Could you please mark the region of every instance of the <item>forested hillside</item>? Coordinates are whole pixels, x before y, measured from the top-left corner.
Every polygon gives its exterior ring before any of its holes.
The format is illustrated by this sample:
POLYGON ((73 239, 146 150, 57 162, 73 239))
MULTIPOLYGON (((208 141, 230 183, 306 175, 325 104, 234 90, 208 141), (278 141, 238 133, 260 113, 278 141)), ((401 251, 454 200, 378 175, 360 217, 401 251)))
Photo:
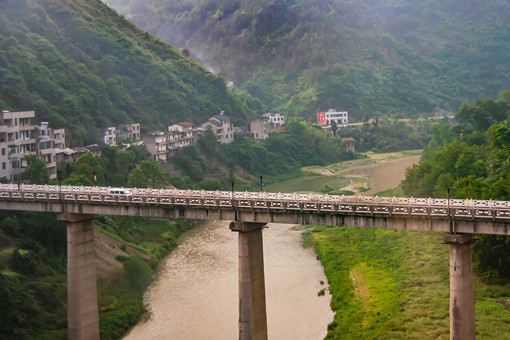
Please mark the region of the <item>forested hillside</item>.
POLYGON ((98 127, 121 123, 140 122, 143 129, 166 126, 172 122, 186 120, 198 123, 223 110, 237 122, 244 121, 256 106, 256 102, 245 96, 236 95, 227 87, 224 80, 215 76, 165 43, 139 29, 98 0, 65 1, 61 0, 0 0, 0 109, 19 110, 35 110, 37 121, 47 120, 55 127, 68 127, 74 144, 81 144, 95 141, 99 133, 98 127))
POLYGON ((481 96, 494 98, 498 92, 510 87, 510 2, 501 0, 477 1, 447 1, 435 0, 413 1, 394 0, 386 1, 362 0, 276 0, 254 1, 228 0, 151 0, 104 0, 137 25, 180 48, 187 48, 193 57, 265 102, 271 110, 285 110, 286 114, 298 114, 310 118, 318 110, 336 109, 347 110, 357 119, 387 113, 401 113, 408 115, 432 111, 437 107, 454 112, 463 100, 473 101, 481 96))
MULTIPOLYGON (((406 177, 402 184, 405 195, 417 197, 446 197, 449 189, 451 198, 468 198, 487 200, 510 200, 510 91, 506 90, 500 93, 498 100, 488 99, 478 99, 474 105, 463 104, 455 115, 458 125, 451 127, 444 124, 438 124, 432 127, 433 134, 432 139, 424 151, 421 162, 406 170, 406 177)), ((510 238, 504 236, 478 235, 474 247, 475 268, 484 281, 493 281, 510 278, 510 238)))

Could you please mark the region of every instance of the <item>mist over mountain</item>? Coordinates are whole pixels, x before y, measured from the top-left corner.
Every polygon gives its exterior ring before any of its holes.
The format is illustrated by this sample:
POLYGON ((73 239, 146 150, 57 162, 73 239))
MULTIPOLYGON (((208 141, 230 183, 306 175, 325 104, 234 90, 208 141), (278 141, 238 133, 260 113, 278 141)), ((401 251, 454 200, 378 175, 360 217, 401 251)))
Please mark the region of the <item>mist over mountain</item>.
POLYGON ((238 95, 226 86, 225 80, 214 75, 193 60, 184 56, 166 43, 139 29, 98 0, 67 1, 63 0, 0 0, 0 109, 17 111, 22 110, 35 110, 37 121, 48 121, 55 127, 67 127, 74 146, 97 141, 100 128, 115 124, 137 122, 141 123, 144 131, 155 128, 165 128, 171 123, 185 120, 200 124, 211 115, 223 111, 232 116, 234 122, 244 122, 248 116, 259 110, 257 101, 246 95, 238 95))
POLYGON ((358 118, 387 113, 401 113, 409 115, 432 111, 437 108, 455 111, 461 102, 483 97, 496 97, 498 92, 510 87, 510 2, 502 0, 477 1, 471 0, 446 1, 436 0, 411 1, 399 0, 269 0, 257 1, 223 0, 106 0, 107 3, 143 29, 180 48, 187 48, 195 59, 263 101, 270 110, 286 110, 286 113, 312 116, 316 111, 331 108, 348 110, 358 118))

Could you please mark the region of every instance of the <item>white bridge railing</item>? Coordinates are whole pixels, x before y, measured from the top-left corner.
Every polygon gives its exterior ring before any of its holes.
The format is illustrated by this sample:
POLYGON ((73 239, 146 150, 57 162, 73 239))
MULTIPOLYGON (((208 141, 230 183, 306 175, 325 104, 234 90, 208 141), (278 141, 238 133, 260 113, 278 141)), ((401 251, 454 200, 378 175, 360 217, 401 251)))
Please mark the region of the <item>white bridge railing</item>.
POLYGON ((41 201, 98 204, 112 204, 178 206, 223 208, 286 210, 298 210, 312 213, 327 212, 393 215, 422 215, 443 217, 447 216, 483 219, 510 219, 510 202, 504 201, 461 199, 386 197, 329 195, 310 193, 305 194, 299 193, 245 192, 166 189, 123 188, 80 186, 35 185, 0 184, 0 200, 41 201))

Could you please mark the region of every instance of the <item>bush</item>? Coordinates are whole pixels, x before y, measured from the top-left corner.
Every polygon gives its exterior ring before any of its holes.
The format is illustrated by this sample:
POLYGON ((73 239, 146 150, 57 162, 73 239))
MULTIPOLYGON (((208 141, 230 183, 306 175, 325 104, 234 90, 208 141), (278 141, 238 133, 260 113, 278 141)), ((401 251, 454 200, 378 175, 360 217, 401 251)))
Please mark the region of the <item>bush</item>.
POLYGON ((124 261, 124 275, 126 279, 135 290, 142 291, 152 282, 151 269, 149 265, 136 255, 131 255, 128 259, 124 261))

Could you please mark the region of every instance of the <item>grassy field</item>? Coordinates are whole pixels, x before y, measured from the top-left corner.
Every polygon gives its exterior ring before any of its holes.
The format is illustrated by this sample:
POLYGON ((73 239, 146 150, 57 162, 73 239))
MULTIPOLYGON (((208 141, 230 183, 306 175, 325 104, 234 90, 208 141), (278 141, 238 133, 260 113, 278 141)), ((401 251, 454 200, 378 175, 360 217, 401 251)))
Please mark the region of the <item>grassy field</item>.
POLYGON ((390 161, 421 154, 422 150, 413 150, 411 151, 399 152, 380 154, 368 153, 366 158, 359 159, 332 164, 324 167, 315 166, 307 167, 301 169, 303 174, 292 178, 273 182, 264 186, 264 190, 270 192, 320 192, 322 187, 327 185, 335 189, 341 189, 347 186, 351 183, 353 188, 346 189, 356 191, 367 186, 366 182, 366 178, 361 177, 359 178, 351 176, 346 177, 341 175, 342 171, 351 168, 364 165, 373 164, 384 161, 390 161))
POLYGON ((407 151, 397 152, 377 154, 378 153, 368 152, 364 155, 368 156, 365 158, 358 159, 331 164, 327 166, 323 167, 317 166, 311 166, 302 168, 302 171, 306 173, 320 173, 324 171, 327 171, 332 174, 340 174, 343 170, 354 167, 372 164, 383 161, 389 161, 403 158, 411 156, 417 156, 422 154, 423 150, 409 150, 407 151))
MULTIPOLYGON (((327 339, 449 339, 449 249, 447 245, 442 244, 442 235, 438 233, 389 230, 359 229, 344 227, 318 227, 304 235, 305 244, 313 246, 325 269, 332 298, 331 307, 336 312, 334 320, 329 326, 327 339)), ((475 285, 477 339, 510 339, 510 313, 504 306, 510 307, 510 285, 486 285, 476 280, 475 285)))
POLYGON ((319 192, 323 186, 328 185, 336 189, 339 189, 349 184, 349 180, 343 177, 339 176, 332 176, 310 175, 305 176, 282 181, 267 185, 264 186, 264 190, 270 192, 319 192))

